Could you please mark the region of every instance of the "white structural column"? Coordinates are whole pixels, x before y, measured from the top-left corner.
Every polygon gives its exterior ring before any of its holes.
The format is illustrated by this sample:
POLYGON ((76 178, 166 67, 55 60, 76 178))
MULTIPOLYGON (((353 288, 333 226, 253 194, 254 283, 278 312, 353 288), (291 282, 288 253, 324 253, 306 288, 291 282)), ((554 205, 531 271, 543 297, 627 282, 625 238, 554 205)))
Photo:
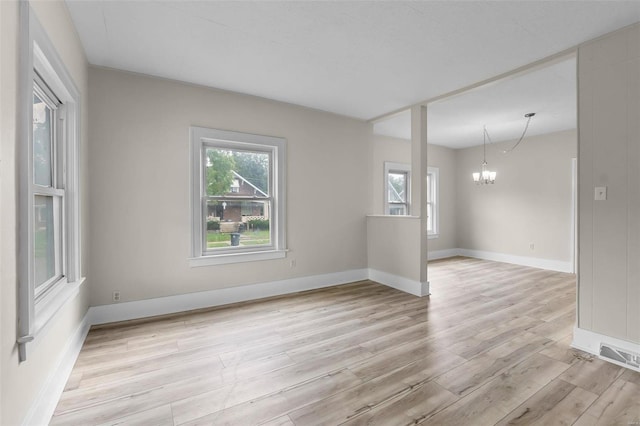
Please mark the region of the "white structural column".
POLYGON ((412 215, 420 217, 419 240, 420 278, 423 288, 423 294, 429 294, 429 286, 427 272, 427 266, 428 252, 426 195, 427 167, 427 107, 422 105, 412 107, 411 112, 411 165, 412 169, 411 180, 412 215))
POLYGON ((427 280, 427 228, 426 205, 427 147, 426 135, 427 123, 426 106, 412 107, 411 216, 371 215, 367 217, 367 250, 369 279, 418 296, 429 295, 429 284, 427 280))

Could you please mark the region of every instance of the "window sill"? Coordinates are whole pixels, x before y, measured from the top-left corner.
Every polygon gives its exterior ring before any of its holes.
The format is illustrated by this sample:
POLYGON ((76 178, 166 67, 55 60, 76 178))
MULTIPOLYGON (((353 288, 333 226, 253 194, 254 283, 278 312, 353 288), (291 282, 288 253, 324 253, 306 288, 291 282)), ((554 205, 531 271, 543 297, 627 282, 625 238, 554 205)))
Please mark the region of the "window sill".
POLYGON ((428 239, 435 239, 439 238, 439 234, 436 233, 432 233, 427 235, 428 239))
POLYGON ((72 299, 79 293, 79 290, 86 280, 84 277, 75 282, 60 284, 35 305, 35 309, 36 313, 32 331, 34 339, 32 348, 36 347, 41 339, 39 337, 50 324, 58 312, 72 299))
POLYGON ((403 219, 420 219, 420 217, 419 216, 407 215, 398 215, 378 214, 369 214, 365 216, 367 217, 376 218, 390 218, 394 219, 398 218, 403 219))
POLYGON ((267 251, 236 253, 228 253, 216 255, 211 255, 194 258, 190 258, 189 261, 190 267, 199 267, 246 262, 258 261, 285 258, 287 250, 271 250, 267 251))

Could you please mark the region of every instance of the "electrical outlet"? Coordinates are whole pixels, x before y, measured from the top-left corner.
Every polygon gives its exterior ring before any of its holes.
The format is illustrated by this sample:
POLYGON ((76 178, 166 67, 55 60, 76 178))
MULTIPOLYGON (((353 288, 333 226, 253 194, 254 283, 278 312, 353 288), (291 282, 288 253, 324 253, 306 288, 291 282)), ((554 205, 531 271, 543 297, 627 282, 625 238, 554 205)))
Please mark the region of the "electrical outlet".
POLYGON ((594 200, 599 201, 603 201, 607 199, 607 187, 605 186, 603 187, 595 187, 595 189, 594 200))
POLYGON ((534 251, 535 247, 535 244, 534 243, 530 243, 529 247, 531 251, 534 251))
POLYGON ((120 292, 118 291, 114 291, 112 297, 113 301, 115 302, 119 302, 120 300, 120 292))
POLYGON ((296 267, 296 259, 291 259, 290 262, 290 268, 292 268, 296 267))

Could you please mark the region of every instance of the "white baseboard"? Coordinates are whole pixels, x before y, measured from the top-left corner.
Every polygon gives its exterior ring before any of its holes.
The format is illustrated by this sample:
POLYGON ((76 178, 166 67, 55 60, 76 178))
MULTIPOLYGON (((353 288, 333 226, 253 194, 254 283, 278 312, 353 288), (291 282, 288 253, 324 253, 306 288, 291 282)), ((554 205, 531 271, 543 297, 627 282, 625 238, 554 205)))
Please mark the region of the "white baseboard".
POLYGON ((571 262, 513 255, 509 254, 468 249, 455 248, 451 249, 432 251, 428 252, 428 260, 434 260, 447 258, 457 256, 462 256, 507 263, 561 272, 572 273, 573 271, 571 262))
POLYGON ((615 362, 607 358, 599 356, 600 349, 600 345, 603 344, 616 347, 632 353, 640 354, 640 344, 608 336, 577 327, 575 327, 571 347, 593 354, 603 360, 627 367, 626 365, 615 362))
POLYGON ((48 425, 53 414, 71 373, 74 365, 82 347, 91 325, 89 313, 87 312, 76 330, 67 342, 66 346, 59 356, 56 367, 50 373, 34 402, 31 406, 22 424, 31 426, 40 425, 48 425))
POLYGON ((464 249, 457 248, 456 251, 457 255, 494 261, 514 264, 524 266, 569 273, 573 273, 572 263, 568 261, 563 261, 529 257, 500 253, 476 250, 464 249))
POLYGON ((441 259, 458 256, 459 254, 457 247, 452 249, 449 249, 430 251, 427 253, 428 260, 434 260, 441 259))
POLYGON ((421 297, 423 296, 430 295, 429 282, 422 282, 391 274, 373 269, 369 269, 368 275, 370 280, 374 281, 410 294, 421 297))
POLYGON ((631 352, 640 353, 640 344, 608 336, 577 327, 574 328, 573 339, 571 345, 573 347, 595 355, 598 355, 601 343, 612 345, 631 352))
POLYGON ((335 273, 295 278, 236 287, 150 299, 90 307, 89 312, 91 324, 101 324, 182 312, 192 310, 251 300, 338 285, 368 279, 417 296, 429 295, 429 284, 371 269, 359 269, 335 273))
POLYGON ((368 269, 358 269, 347 271, 282 280, 242 286, 150 299, 91 307, 90 312, 91 324, 101 324, 175 313, 245 301, 286 294, 343 284, 368 279, 368 269))

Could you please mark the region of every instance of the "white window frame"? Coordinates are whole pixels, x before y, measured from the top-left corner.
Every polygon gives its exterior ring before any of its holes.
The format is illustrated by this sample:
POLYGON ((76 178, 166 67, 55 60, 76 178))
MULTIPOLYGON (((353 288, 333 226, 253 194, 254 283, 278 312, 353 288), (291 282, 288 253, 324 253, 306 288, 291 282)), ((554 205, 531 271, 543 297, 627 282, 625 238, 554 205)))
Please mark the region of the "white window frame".
POLYGON ((282 138, 191 126, 190 131, 190 173, 191 239, 192 243, 191 248, 190 266, 194 267, 283 258, 286 256, 286 234, 285 230, 286 204, 285 178, 286 174, 286 140, 282 138), (269 213, 270 218, 271 244, 263 246, 233 247, 213 251, 205 249, 206 216, 205 173, 206 156, 205 152, 207 147, 268 152, 271 156, 271 166, 269 183, 270 189, 267 199, 271 207, 269 213))
POLYGON ((44 330, 61 308, 77 294, 84 280, 81 276, 79 159, 79 134, 80 98, 79 93, 71 77, 28 2, 20 2, 19 67, 18 107, 19 111, 18 138, 18 168, 19 172, 18 209, 19 214, 18 227, 19 248, 18 253, 18 335, 17 339, 20 362, 27 360, 27 348, 35 349, 44 330), (49 188, 35 185, 33 175, 33 96, 37 79, 48 97, 54 96, 60 103, 55 124, 57 144, 55 150, 57 170, 53 172, 57 181, 49 188), (61 217, 53 231, 61 246, 57 249, 60 261, 56 276, 43 291, 36 292, 34 270, 34 196, 39 194, 57 197, 61 206, 60 213, 61 217))
POLYGON ((401 216, 411 216, 411 167, 409 164, 392 162, 384 162, 383 187, 384 215, 390 215, 391 207, 395 204, 406 205, 406 214, 401 216), (402 173, 406 174, 406 203, 389 203, 389 181, 388 177, 390 173, 402 173))
MULTIPOLYGON (((66 161, 64 157, 65 145, 65 138, 64 125, 66 105, 61 103, 42 78, 36 73, 34 80, 33 91, 51 110, 51 173, 51 186, 43 186, 34 182, 33 175, 33 165, 34 159, 32 154, 29 167, 31 176, 30 183, 30 208, 34 209, 34 196, 42 196, 52 199, 53 209, 53 239, 55 263, 54 270, 54 276, 40 285, 34 282, 34 296, 36 303, 57 285, 61 283, 66 274, 65 259, 66 244, 63 237, 63 229, 66 224, 64 217, 64 206, 66 199, 64 168, 66 161)), ((33 148, 33 140, 30 147, 33 148)))
MULTIPOLYGON (((428 217, 428 220, 431 224, 431 230, 427 230, 427 235, 429 239, 435 238, 439 238, 439 169, 435 167, 427 167, 427 174, 429 178, 429 183, 432 188, 427 188, 427 193, 425 197, 427 205, 431 204, 432 217, 428 217), (431 201, 428 196, 429 191, 433 196, 431 201)), ((427 207, 427 212, 429 211, 427 207)))

